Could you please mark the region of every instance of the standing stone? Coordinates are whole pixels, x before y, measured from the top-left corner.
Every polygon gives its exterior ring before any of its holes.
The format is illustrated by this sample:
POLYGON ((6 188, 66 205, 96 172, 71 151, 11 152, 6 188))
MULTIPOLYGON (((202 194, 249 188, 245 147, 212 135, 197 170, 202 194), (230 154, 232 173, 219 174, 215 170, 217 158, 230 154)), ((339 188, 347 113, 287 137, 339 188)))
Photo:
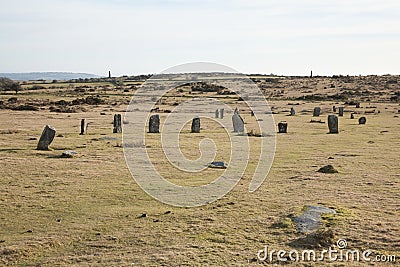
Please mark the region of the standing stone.
POLYGON ((344 108, 345 107, 339 107, 339 116, 343 116, 344 108))
POLYGON ((80 135, 84 135, 86 132, 86 124, 85 119, 81 119, 80 134, 80 135))
POLYGON ((234 114, 239 114, 239 111, 237 107, 236 107, 234 111, 234 114))
POLYGON ((224 108, 220 109, 220 118, 223 119, 224 117, 224 108))
POLYGON ((316 117, 318 117, 320 115, 320 111, 321 111, 320 107, 315 107, 313 112, 313 116, 316 117))
POLYGON ((113 133, 121 133, 122 131, 122 119, 121 114, 115 114, 114 116, 113 129, 113 133))
POLYGON ((233 124, 234 132, 244 132, 244 122, 242 118, 239 114, 235 113, 234 114, 232 117, 232 120, 233 124))
POLYGON ((336 113, 336 109, 337 110, 335 105, 334 107, 333 105, 333 112, 336 113))
POLYGON ((354 119, 354 113, 351 113, 350 118, 350 119, 354 119))
POLYGON ((159 133, 160 119, 159 115, 157 114, 150 116, 149 125, 149 133, 159 133))
POLYGON ((282 122, 278 123, 278 132, 281 133, 287 133, 287 126, 288 126, 287 122, 282 122))
POLYGON ((295 115, 295 111, 293 107, 291 107, 290 114, 290 116, 294 116, 295 115))
POLYGON ((254 111, 251 110, 251 116, 254 116, 254 111))
POLYGON ((360 117, 359 120, 359 124, 366 124, 366 117, 360 117))
POLYGON ((356 104, 356 108, 360 108, 360 103, 358 101, 356 104))
POLYGON ((328 115, 328 121, 329 133, 335 134, 339 133, 338 128, 338 117, 335 115, 328 115))
POLYGON ((37 147, 37 150, 49 150, 49 145, 51 144, 54 139, 56 133, 56 129, 53 127, 49 125, 46 125, 39 140, 37 147))
POLYGON ((200 133, 200 119, 199 117, 195 117, 194 119, 193 117, 191 128, 191 132, 194 133, 200 133))
POLYGON ((215 112, 215 118, 219 118, 219 115, 220 113, 218 108, 215 112))

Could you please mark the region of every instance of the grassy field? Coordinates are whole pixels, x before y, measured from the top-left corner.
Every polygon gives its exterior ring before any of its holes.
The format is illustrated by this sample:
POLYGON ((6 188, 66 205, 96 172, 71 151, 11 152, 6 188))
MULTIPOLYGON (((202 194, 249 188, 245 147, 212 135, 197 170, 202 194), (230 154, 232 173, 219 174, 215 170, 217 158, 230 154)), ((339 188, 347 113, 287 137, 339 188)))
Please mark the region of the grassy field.
MULTIPOLYGON (((236 187, 221 199, 208 205, 194 208, 182 208, 165 205, 148 196, 134 181, 125 162, 120 134, 112 134, 112 122, 114 113, 124 113, 132 92, 105 91, 98 87, 94 93, 107 102, 97 105, 83 105, 85 112, 65 113, 50 112, 47 105, 37 111, 0 110, 0 264, 13 266, 53 266, 57 265, 94 266, 260 266, 268 264, 257 260, 257 252, 267 245, 272 249, 289 251, 306 235, 297 233, 289 217, 301 212, 305 205, 323 205, 334 209, 339 213, 325 218, 323 229, 330 229, 333 233, 332 246, 340 238, 347 240, 349 249, 370 249, 374 254, 397 255, 397 265, 400 260, 400 166, 399 162, 400 132, 399 104, 386 101, 387 95, 371 94, 369 102, 361 101, 361 109, 346 104, 344 117, 339 117, 339 135, 328 134, 327 117, 333 105, 340 106, 344 102, 328 100, 315 101, 295 100, 302 95, 298 88, 317 82, 317 92, 327 93, 331 79, 311 80, 313 81, 285 81, 281 88, 271 88, 275 95, 270 102, 276 123, 285 120, 289 125, 287 134, 278 134, 275 158, 269 174, 262 186, 254 193, 248 193, 248 186, 257 161, 256 154, 259 138, 251 137, 252 152, 246 172, 236 187), (37 139, 47 123, 58 129, 50 151, 36 151, 37 139), (340 172, 335 174, 323 174, 315 171, 328 164, 332 165, 340 172), (89 123, 87 135, 79 135, 80 118, 85 118, 89 123), (61 153, 69 148, 79 153, 75 158, 60 158, 61 153), (312 117, 312 108, 319 105, 323 111, 319 118, 312 117), (357 125, 359 116, 367 116, 367 125, 357 125), (288 116, 291 102, 296 110, 296 116, 288 116), (356 119, 350 119, 350 111, 357 112, 356 119), (309 123, 312 118, 326 123, 309 123), (284 90, 283 96, 275 96, 279 90, 284 90), (364 113, 375 109, 373 114, 364 113)), ((220 175, 221 170, 208 169, 200 174, 189 174, 175 171, 161 154, 159 135, 147 135, 151 158, 156 167, 172 182, 184 185, 197 185, 207 183, 220 175)), ((198 144, 202 137, 211 137, 220 145, 218 159, 228 160, 229 144, 223 131, 211 120, 202 120, 202 133, 194 138, 186 126, 182 133, 182 151, 189 158, 199 157, 198 144)), ((86 97, 92 93, 75 93, 73 88, 61 88, 53 90, 23 91, 16 97, 23 103, 46 99, 50 102, 86 97)), ((228 96, 215 95, 239 106, 247 128, 252 130, 256 122, 242 102, 228 96)), ((159 108, 172 110, 171 104, 180 100, 179 95, 171 95, 159 108)), ((324 262, 332 266, 364 266, 366 262, 324 262)), ((290 263, 294 266, 319 266, 323 263, 290 263)), ((396 264, 373 262, 373 266, 393 266, 396 264)), ((0 95, 0 100, 6 102, 11 95, 0 95)), ((162 121, 169 113, 160 113, 162 121)))

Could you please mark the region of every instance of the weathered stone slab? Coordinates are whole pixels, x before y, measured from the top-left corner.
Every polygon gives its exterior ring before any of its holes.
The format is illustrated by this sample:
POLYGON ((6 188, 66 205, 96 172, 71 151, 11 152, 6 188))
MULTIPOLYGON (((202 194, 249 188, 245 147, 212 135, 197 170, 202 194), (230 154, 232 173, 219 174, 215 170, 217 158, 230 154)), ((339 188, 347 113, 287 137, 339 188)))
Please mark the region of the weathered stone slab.
POLYGON ((244 122, 242 118, 238 113, 234 113, 232 117, 232 119, 234 131, 235 132, 239 133, 244 132, 244 122))
POLYGON ((278 132, 281 133, 287 133, 287 131, 288 123, 286 122, 279 122, 278 125, 278 132))
POLYGON ((121 133, 122 131, 122 119, 121 114, 116 114, 114 115, 113 128, 113 133, 121 133))
POLYGON ((194 133, 200 133, 200 119, 199 117, 195 117, 194 119, 193 117, 191 128, 191 132, 194 133))
POLYGON ((49 150, 49 145, 51 144, 54 139, 56 133, 56 129, 53 127, 49 125, 46 125, 39 140, 37 147, 37 150, 49 150))
POLYGON ((313 116, 316 117, 320 115, 321 109, 320 107, 315 107, 313 111, 313 116))
POLYGON ((219 118, 219 116, 220 112, 219 109, 216 109, 215 114, 215 118, 219 118))
POLYGON ((344 107, 339 107, 339 116, 343 116, 344 111, 344 107))
POLYGON ((159 133, 160 119, 159 115, 157 114, 150 116, 149 125, 149 133, 159 133))
POLYGON ((328 115, 328 123, 329 133, 335 134, 339 133, 338 128, 338 117, 335 115, 328 115))
POLYGON ((86 132, 86 123, 85 119, 81 119, 80 134, 80 135, 84 135, 86 132))

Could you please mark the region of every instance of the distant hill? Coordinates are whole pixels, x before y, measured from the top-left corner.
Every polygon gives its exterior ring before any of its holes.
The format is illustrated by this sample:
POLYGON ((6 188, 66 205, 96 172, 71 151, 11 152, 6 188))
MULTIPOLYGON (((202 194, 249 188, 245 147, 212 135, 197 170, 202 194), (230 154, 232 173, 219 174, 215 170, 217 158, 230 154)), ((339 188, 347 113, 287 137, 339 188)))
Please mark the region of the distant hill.
POLYGON ((60 72, 32 72, 28 73, 0 73, 0 77, 5 77, 14 80, 26 81, 33 80, 64 80, 94 78, 100 78, 100 76, 92 74, 84 73, 61 72, 60 72))

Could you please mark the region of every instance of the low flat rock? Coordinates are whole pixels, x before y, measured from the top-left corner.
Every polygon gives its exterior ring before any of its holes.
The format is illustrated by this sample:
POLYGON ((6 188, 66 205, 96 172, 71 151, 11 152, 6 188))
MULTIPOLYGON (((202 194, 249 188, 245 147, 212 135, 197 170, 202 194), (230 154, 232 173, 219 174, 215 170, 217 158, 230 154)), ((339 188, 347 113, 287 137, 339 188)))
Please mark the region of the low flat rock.
POLYGON ((63 152, 61 156, 63 158, 72 158, 76 156, 77 155, 79 154, 75 151, 71 150, 67 150, 63 152))
POLYGON ((301 233, 309 233, 314 231, 320 228, 322 223, 321 219, 321 215, 324 214, 335 214, 336 212, 335 210, 322 206, 305 206, 304 210, 302 214, 296 217, 293 217, 292 220, 295 224, 298 232, 301 233))
POLYGON ((223 163, 222 161, 220 162, 211 162, 209 165, 210 168, 219 168, 224 169, 228 167, 226 165, 224 161, 223 163))

